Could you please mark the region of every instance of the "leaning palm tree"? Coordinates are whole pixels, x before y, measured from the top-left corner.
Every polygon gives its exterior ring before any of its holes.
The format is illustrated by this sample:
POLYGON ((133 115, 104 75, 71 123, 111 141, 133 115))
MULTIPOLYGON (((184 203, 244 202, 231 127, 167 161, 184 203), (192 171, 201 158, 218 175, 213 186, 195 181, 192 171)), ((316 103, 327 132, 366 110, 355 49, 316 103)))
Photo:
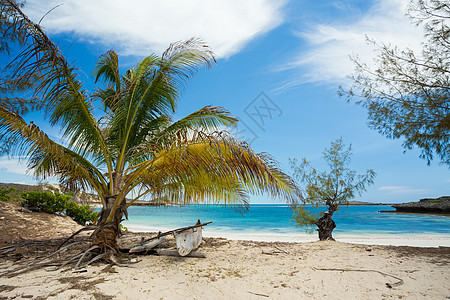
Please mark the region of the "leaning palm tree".
POLYGON ((267 155, 255 153, 250 146, 235 139, 221 128, 235 125, 238 120, 234 118, 224 108, 207 106, 174 122, 173 117, 181 91, 187 80, 201 68, 211 66, 214 61, 213 54, 206 45, 195 39, 173 44, 160 56, 150 55, 122 75, 119 71, 118 56, 114 51, 109 51, 100 57, 94 69, 93 75, 97 83, 104 82, 102 86, 90 93, 84 89, 73 67, 68 64, 58 49, 39 28, 23 17, 30 24, 30 34, 36 46, 26 48, 18 58, 20 68, 11 73, 20 78, 28 76, 36 87, 35 93, 39 93, 51 124, 61 126, 63 143, 52 140, 35 124, 26 122, 17 111, 6 105, 0 105, 0 135, 3 141, 8 141, 8 149, 11 155, 27 156, 28 168, 39 178, 58 177, 62 185, 69 188, 95 191, 102 203, 97 227, 92 236, 91 250, 99 251, 113 262, 118 250, 116 242, 122 217, 127 217, 127 208, 137 199, 146 198, 157 203, 212 203, 220 202, 248 206, 248 194, 265 193, 288 202, 294 202, 300 195, 294 181, 277 167, 276 162, 267 155), (41 62, 30 61, 31 57, 43 57, 41 62), (127 195, 135 196, 129 201, 127 195))

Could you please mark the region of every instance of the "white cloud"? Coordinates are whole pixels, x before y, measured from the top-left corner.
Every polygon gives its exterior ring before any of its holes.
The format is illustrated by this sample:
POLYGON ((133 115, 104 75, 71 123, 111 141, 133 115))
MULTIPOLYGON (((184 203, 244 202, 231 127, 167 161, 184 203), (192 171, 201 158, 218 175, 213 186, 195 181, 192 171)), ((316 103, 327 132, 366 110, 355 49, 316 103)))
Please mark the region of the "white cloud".
POLYGON ((45 17, 41 24, 50 34, 74 32, 81 39, 94 43, 102 43, 124 55, 136 55, 141 56, 163 51, 170 43, 195 37, 199 38, 206 42, 219 57, 226 57, 238 52, 252 39, 279 25, 282 21, 282 10, 285 0, 252 0, 248 1, 232 0, 217 0, 213 1, 199 0, 184 1, 180 0, 159 1, 155 0, 132 0, 128 1, 118 0, 52 0, 46 1, 28 0, 24 10, 36 23, 51 9, 62 3, 45 17))
POLYGON ((23 175, 27 174, 27 170, 26 163, 17 159, 9 159, 6 157, 0 157, 0 173, 10 173, 23 175))
POLYGON ((378 190, 383 191, 390 192, 388 193, 400 195, 401 194, 422 194, 430 192, 430 190, 428 189, 417 189, 406 186, 383 186, 379 188, 378 189, 378 190))
POLYGON ((297 36, 307 43, 306 50, 302 50, 294 60, 286 64, 285 69, 299 69, 298 76, 292 81, 285 84, 289 86, 312 82, 345 84, 348 80, 347 76, 353 73, 355 66, 349 56, 357 56, 364 62, 370 63, 376 55, 373 45, 367 45, 366 36, 379 42, 381 41, 386 44, 396 45, 403 49, 420 49, 420 44, 423 40, 423 30, 412 23, 410 18, 405 15, 407 1, 401 0, 379 0, 361 17, 356 19, 352 22, 342 23, 337 22, 330 24, 309 24, 312 30, 297 32, 297 36))

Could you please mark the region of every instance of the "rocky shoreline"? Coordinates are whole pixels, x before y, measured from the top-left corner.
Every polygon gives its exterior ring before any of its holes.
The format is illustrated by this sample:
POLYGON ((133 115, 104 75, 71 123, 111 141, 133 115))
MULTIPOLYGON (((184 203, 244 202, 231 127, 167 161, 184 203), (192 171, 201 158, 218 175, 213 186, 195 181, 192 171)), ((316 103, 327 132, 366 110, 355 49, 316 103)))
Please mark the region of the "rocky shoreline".
POLYGON ((392 205, 392 207, 396 209, 397 212, 418 213, 446 214, 450 214, 450 196, 444 196, 432 199, 426 198, 427 199, 422 199, 418 202, 414 202, 399 204, 392 205))

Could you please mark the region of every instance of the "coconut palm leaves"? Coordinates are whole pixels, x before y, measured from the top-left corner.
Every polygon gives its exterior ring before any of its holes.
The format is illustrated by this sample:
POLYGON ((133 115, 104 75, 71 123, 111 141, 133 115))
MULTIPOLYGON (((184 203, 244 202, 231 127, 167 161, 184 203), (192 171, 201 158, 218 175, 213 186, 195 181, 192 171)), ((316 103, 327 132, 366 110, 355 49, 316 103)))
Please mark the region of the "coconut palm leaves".
POLYGON ((119 223, 128 205, 126 197, 133 194, 134 199, 145 197, 158 203, 222 203, 248 205, 248 193, 258 194, 264 193, 293 203, 300 194, 293 181, 276 166, 276 162, 267 155, 255 153, 249 146, 236 140, 225 132, 219 132, 222 127, 235 125, 238 120, 232 117, 229 112, 220 107, 207 106, 176 121, 172 119, 183 88, 189 79, 200 69, 210 67, 214 61, 213 54, 205 44, 195 39, 172 44, 161 56, 149 55, 121 76, 117 53, 111 50, 100 57, 94 69, 93 75, 96 81, 105 84, 91 93, 84 90, 82 82, 78 80, 75 68, 68 64, 56 46, 49 41, 38 25, 34 26, 16 7, 19 18, 31 28, 28 33, 33 42, 18 56, 19 67, 11 73, 20 77, 33 74, 37 91, 42 97, 50 123, 61 127, 64 146, 51 139, 34 124, 28 124, 12 109, 6 106, 0 106, 0 132, 3 140, 13 140, 10 145, 11 153, 28 157, 29 168, 39 177, 58 176, 62 183, 72 188, 95 190, 103 204, 100 224, 119 223))

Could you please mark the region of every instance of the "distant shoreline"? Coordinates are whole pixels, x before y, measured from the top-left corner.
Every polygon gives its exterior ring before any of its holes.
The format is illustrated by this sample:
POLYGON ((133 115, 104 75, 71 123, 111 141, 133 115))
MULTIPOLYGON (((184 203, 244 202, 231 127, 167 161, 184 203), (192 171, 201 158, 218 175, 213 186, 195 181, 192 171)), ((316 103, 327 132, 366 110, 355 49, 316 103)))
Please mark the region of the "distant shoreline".
POLYGON ((379 211, 379 213, 393 213, 397 214, 414 215, 428 215, 445 216, 450 217, 450 214, 448 213, 427 212, 406 212, 393 210, 391 211, 379 211))
MULTIPOLYGON (((397 233, 393 234, 379 233, 359 233, 355 232, 347 233, 337 231, 333 233, 333 237, 339 242, 355 244, 378 245, 406 246, 421 247, 450 247, 450 235, 438 233, 416 234, 397 233)), ((295 233, 282 234, 275 232, 232 232, 210 229, 206 225, 203 229, 203 236, 213 238, 225 238, 230 240, 243 241, 268 242, 278 242, 301 243, 318 241, 318 237, 316 232, 309 234, 299 229, 299 232, 295 233)), ((136 224, 123 223, 131 232, 152 233, 168 231, 175 228, 149 227, 136 224)))
MULTIPOLYGON (((63 189, 56 184, 34 185, 23 184, 15 183, 0 183, 0 187, 12 187, 17 189, 17 193, 24 191, 36 191, 61 190, 63 189)), ((360 201, 349 201, 349 206, 377 205, 392 206, 399 203, 376 203, 360 201)), ((155 204, 151 202, 142 200, 138 200, 130 206, 164 206, 169 204, 155 204)), ((102 205, 99 201, 85 201, 75 201, 84 205, 86 204, 92 207, 98 207, 102 205)), ((249 205, 288 205, 290 204, 280 203, 275 202, 273 203, 252 203, 249 205)), ((94 200, 95 195, 86 193, 84 194, 92 198, 89 200, 94 200)), ((214 204, 193 204, 196 205, 216 205, 214 204)), ((131 199, 127 199, 128 201, 131 199)))

